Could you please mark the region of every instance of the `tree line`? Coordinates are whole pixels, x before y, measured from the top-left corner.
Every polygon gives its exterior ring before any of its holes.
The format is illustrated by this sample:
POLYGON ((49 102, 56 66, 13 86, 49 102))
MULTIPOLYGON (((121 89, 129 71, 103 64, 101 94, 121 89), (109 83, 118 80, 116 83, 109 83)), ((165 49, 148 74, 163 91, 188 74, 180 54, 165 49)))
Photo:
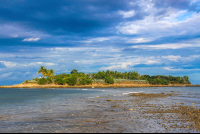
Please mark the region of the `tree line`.
POLYGON ((118 80, 134 80, 132 81, 142 80, 147 82, 151 84, 159 84, 163 85, 174 84, 191 84, 189 80, 189 77, 187 76, 180 77, 180 76, 175 77, 170 75, 169 76, 159 75, 154 76, 146 75, 140 75, 138 72, 134 71, 127 72, 121 73, 121 72, 106 70, 108 71, 100 71, 96 73, 90 73, 86 74, 82 72, 78 72, 78 70, 77 69, 73 69, 69 74, 64 73, 56 75, 53 69, 48 70, 46 67, 43 66, 42 65, 38 71, 38 74, 42 74, 42 78, 36 78, 32 80, 26 80, 25 83, 33 82, 37 82, 39 84, 49 84, 54 83, 60 85, 66 85, 64 84, 73 85, 88 85, 95 81, 102 81, 106 83, 107 84, 112 84, 118 80))

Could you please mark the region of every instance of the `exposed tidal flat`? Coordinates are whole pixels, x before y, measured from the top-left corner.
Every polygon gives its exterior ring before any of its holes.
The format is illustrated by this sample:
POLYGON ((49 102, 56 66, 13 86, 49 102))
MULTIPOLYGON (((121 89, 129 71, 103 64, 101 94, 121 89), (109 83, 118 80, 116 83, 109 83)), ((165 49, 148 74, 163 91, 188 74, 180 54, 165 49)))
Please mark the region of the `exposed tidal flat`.
POLYGON ((62 133, 67 132, 72 133, 77 132, 81 133, 92 132, 112 132, 121 133, 132 132, 151 133, 160 132, 164 133, 173 132, 182 132, 186 133, 193 132, 199 132, 200 124, 200 99, 199 101, 200 93, 200 87, 147 87, 143 88, 98 88, 92 89, 86 88, 60 89, 62 88, 42 89, 26 89, 14 88, 8 89, 0 88, 0 132, 42 132, 53 132, 62 133))

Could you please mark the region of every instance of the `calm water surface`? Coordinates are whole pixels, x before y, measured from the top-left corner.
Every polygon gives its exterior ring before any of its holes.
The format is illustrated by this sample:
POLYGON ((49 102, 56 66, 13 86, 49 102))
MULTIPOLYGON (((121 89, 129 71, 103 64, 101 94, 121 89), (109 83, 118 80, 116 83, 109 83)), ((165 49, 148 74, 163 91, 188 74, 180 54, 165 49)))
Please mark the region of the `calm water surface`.
MULTIPOLYGON (((195 103, 195 106, 200 106, 200 87, 153 87, 151 88, 98 88, 92 89, 80 88, 62 89, 64 88, 56 89, 58 88, 52 89, 5 89, 1 88, 0 91, 0 132, 20 132, 21 129, 25 129, 28 126, 32 126, 40 124, 39 120, 36 124, 30 122, 30 119, 43 118, 48 117, 54 114, 65 113, 67 112, 71 114, 78 111, 82 110, 86 110, 88 104, 83 101, 87 98, 94 98, 100 96, 124 96, 131 92, 157 93, 162 93, 160 92, 168 93, 172 91, 176 91, 179 95, 168 98, 168 102, 170 103, 174 102, 179 103, 183 102, 187 105, 192 105, 192 103, 195 103)), ((39 133, 43 131, 38 130, 39 133)), ((26 132, 32 132, 27 130, 26 132)), ((157 103, 155 102, 152 101, 152 103, 157 103)))

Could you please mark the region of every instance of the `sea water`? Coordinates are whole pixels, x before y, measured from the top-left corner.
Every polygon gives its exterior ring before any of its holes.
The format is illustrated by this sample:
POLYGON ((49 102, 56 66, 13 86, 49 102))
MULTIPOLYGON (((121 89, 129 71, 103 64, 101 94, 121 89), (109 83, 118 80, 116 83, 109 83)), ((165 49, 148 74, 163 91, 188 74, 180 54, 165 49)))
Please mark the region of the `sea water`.
MULTIPOLYGON (((39 128, 40 124, 44 122, 45 119, 53 116, 54 115, 59 115, 60 113, 64 113, 72 115, 78 111, 87 110, 87 106, 88 104, 84 102, 85 99, 106 96, 115 96, 120 98, 120 96, 124 96, 130 93, 168 93, 174 91, 180 95, 171 97, 168 101, 170 103, 174 102, 179 103, 184 102, 185 104, 190 106, 193 102, 198 108, 200 105, 200 87, 148 87, 144 88, 94 88, 96 89, 88 88, 89 89, 83 88, 59 88, 37 89, 26 89, 14 88, 8 89, 1 88, 0 91, 0 132, 48 132, 43 130, 45 128, 39 128), (37 131, 30 131, 35 128, 37 128, 37 131)), ((53 126, 56 125, 52 123, 49 126, 52 133, 53 126)), ((156 103, 155 101, 151 103, 156 103)))

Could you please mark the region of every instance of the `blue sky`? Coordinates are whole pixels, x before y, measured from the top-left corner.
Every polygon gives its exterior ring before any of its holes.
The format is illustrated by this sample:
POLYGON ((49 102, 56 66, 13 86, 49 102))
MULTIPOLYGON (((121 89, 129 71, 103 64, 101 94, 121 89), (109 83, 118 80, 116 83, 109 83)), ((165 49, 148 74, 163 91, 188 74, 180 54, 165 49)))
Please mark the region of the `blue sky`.
POLYGON ((119 71, 123 72, 128 71, 136 71, 141 74, 158 75, 189 76, 190 80, 193 84, 200 84, 200 0, 106 0, 42 0, 38 1, 22 0, 2 0, 0 3, 0 85, 6 85, 17 84, 29 79, 41 76, 37 73, 40 66, 44 66, 50 69, 54 69, 56 74, 65 73, 69 73, 73 69, 77 69, 81 72, 89 73, 106 70, 119 71))

